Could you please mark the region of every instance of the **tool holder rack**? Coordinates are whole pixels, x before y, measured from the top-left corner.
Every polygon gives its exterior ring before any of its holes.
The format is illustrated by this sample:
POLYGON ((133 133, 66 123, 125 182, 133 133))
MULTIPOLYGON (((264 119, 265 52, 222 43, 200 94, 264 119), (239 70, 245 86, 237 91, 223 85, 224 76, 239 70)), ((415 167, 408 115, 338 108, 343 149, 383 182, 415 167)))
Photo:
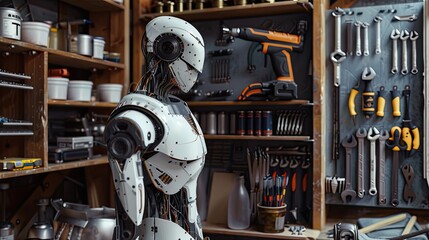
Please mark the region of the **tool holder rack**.
MULTIPOLYGON (((342 15, 341 22, 341 40, 342 50, 347 54, 347 32, 346 21, 369 23, 368 30, 369 55, 364 57, 364 36, 362 27, 361 36, 362 56, 356 56, 356 28, 353 24, 352 44, 353 56, 346 55, 346 59, 341 63, 341 82, 339 88, 339 128, 340 132, 339 141, 339 159, 337 163, 337 170, 335 174, 335 162, 331 159, 332 153, 332 148, 328 147, 326 157, 326 176, 345 177, 345 150, 341 145, 342 140, 356 134, 358 128, 363 127, 367 129, 374 126, 379 130, 386 129, 390 132, 391 127, 396 125, 401 127, 405 108, 402 93, 406 85, 411 85, 410 112, 411 120, 420 130, 420 148, 414 155, 406 157, 403 150, 400 154, 399 167, 405 164, 410 164, 414 169, 414 176, 413 187, 416 197, 411 203, 404 201, 403 196, 405 181, 399 168, 398 170, 398 193, 399 205, 395 208, 407 208, 420 209, 429 207, 428 196, 428 186, 423 176, 423 137, 424 133, 423 126, 424 97, 423 92, 423 23, 424 19, 422 2, 413 3, 360 7, 345 9, 346 14, 342 15), (401 74, 402 50, 402 42, 398 38, 398 74, 392 74, 392 41, 390 36, 393 29, 412 31, 417 31, 419 35, 417 42, 417 66, 419 71, 416 75, 410 72, 405 75, 401 74), (385 115, 382 119, 374 114, 371 118, 366 119, 362 110, 361 96, 366 84, 360 79, 365 67, 371 67, 376 71, 376 76, 371 82, 376 97, 381 85, 389 92, 386 96, 385 115), (401 117, 392 117, 391 90, 395 84, 401 92, 401 117), (355 100, 355 107, 357 114, 354 123, 349 113, 348 102, 350 91, 357 82, 360 81, 359 93, 355 100), (381 35, 381 54, 375 54, 376 40, 376 26, 374 19, 377 15, 383 19, 380 23, 381 35), (413 14, 418 18, 414 21, 397 21, 394 16, 407 16, 413 14)), ((390 203, 391 198, 392 158, 392 151, 386 147, 385 161, 385 174, 386 204, 378 205, 378 195, 372 196, 368 194, 370 171, 370 142, 365 138, 364 172, 365 180, 365 194, 363 198, 356 198, 349 203, 344 203, 339 194, 326 193, 326 203, 332 205, 366 206, 385 207, 393 207, 390 203)), ((326 14, 326 81, 327 102, 326 106, 327 112, 327 129, 332 129, 333 117, 333 105, 334 79, 333 64, 330 58, 330 53, 334 51, 335 20, 332 14, 333 10, 329 10, 326 14)), ((352 160, 352 188, 357 192, 357 177, 358 145, 353 149, 352 160)), ((411 40, 407 41, 408 52, 408 69, 411 70, 411 40)), ((332 143, 332 131, 327 131, 326 140, 329 147, 332 143)), ((378 160, 378 140, 376 140, 377 155, 378 160)), ((377 111, 377 98, 375 98, 374 103, 377 111)), ((379 177, 377 173, 377 182, 379 177)))

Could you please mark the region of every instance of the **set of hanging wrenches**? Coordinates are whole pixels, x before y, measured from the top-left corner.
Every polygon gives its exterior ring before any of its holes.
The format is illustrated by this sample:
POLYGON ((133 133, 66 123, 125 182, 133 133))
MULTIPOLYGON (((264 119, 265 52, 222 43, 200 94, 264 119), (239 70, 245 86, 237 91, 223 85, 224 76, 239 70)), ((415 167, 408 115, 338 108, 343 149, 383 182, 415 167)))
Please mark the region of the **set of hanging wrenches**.
POLYGON ((398 171, 401 170, 405 183, 403 193, 403 198, 408 204, 415 200, 416 195, 413 189, 414 173, 413 167, 409 164, 405 164, 400 167, 399 162, 400 152, 405 151, 407 146, 401 141, 401 128, 396 126, 390 129, 390 134, 388 130, 379 130, 375 127, 371 127, 367 129, 362 127, 357 130, 355 135, 351 135, 343 139, 341 143, 344 148, 346 153, 345 166, 345 178, 337 178, 337 181, 342 181, 336 186, 329 186, 331 193, 339 193, 343 202, 348 203, 352 202, 357 197, 363 199, 366 193, 365 187, 366 183, 365 170, 368 161, 366 157, 365 146, 366 138, 370 144, 369 151, 369 187, 368 194, 375 197, 378 193, 378 204, 383 205, 387 203, 386 198, 386 184, 385 173, 386 149, 392 150, 391 189, 390 204, 393 206, 398 206, 400 201, 398 195, 398 171), (353 150, 358 147, 357 172, 353 175, 353 150), (354 187, 353 180, 357 176, 357 188, 354 187), (377 139, 378 141, 378 155, 377 152, 377 139))

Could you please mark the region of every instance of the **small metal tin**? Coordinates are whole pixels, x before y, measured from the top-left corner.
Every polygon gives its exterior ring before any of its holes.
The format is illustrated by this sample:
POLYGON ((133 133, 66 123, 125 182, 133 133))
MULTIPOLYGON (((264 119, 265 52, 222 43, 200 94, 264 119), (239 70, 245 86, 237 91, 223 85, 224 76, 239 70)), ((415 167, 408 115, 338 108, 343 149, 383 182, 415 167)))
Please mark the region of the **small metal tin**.
POLYGON ((262 133, 261 128, 261 124, 262 124, 261 120, 262 116, 260 115, 262 115, 262 111, 254 111, 254 119, 253 117, 254 121, 254 135, 259 136, 261 136, 262 133))
POLYGON ((261 123, 262 133, 263 136, 271 136, 273 135, 272 126, 272 111, 267 110, 262 112, 262 119, 261 123))
POLYGON ((0 36, 17 40, 21 40, 21 26, 22 18, 19 12, 15 9, 14 8, 0 7, 0 17, 1 21, 0 28, 0 36))
POLYGON ((87 56, 92 56, 93 54, 93 37, 89 35, 85 34, 78 34, 77 37, 77 50, 79 54, 87 56))
POLYGON ((219 112, 217 115, 217 134, 222 135, 228 134, 226 133, 228 132, 227 125, 228 127, 227 121, 227 117, 225 113, 226 112, 219 112))
POLYGON ((236 134, 236 125, 237 121, 236 114, 235 112, 231 113, 229 115, 230 120, 229 118, 229 121, 230 124, 229 129, 229 134, 236 134))
POLYGON ((254 123, 253 125, 254 120, 253 122, 254 112, 251 110, 250 110, 246 112, 246 134, 249 135, 253 135, 253 131, 254 123))
POLYGON ((246 118, 245 111, 237 111, 237 122, 236 131, 237 135, 245 135, 245 126, 246 118))
POLYGON ((215 112, 209 112, 207 115, 207 133, 205 134, 209 134, 213 135, 217 134, 217 117, 215 112))

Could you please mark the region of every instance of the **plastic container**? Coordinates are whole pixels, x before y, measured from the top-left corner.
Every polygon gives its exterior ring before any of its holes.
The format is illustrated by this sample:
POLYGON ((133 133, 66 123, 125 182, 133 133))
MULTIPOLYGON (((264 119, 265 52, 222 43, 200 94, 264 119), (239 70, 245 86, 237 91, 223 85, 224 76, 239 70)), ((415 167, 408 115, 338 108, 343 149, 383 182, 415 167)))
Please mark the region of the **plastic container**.
POLYGON ((88 56, 92 56, 93 54, 93 37, 89 35, 83 34, 79 34, 77 37, 77 52, 82 55, 88 56))
POLYGON ((72 80, 69 82, 68 91, 68 99, 70 100, 83 101, 90 101, 91 99, 91 92, 93 84, 91 81, 81 80, 72 80))
POLYGON ((66 100, 67 98, 69 80, 68 78, 56 77, 48 77, 48 98, 51 99, 66 100))
POLYGON ((105 43, 104 38, 100 37, 94 37, 93 42, 93 58, 102 59, 103 59, 103 55, 105 43))
POLYGON ((58 29, 54 27, 51 27, 50 29, 49 44, 49 48, 56 49, 58 49, 58 29))
POLYGON ((25 21, 23 22, 22 23, 22 39, 23 41, 47 47, 49 42, 49 39, 50 25, 46 23, 42 22, 37 22, 25 21))
POLYGON ((120 101, 121 99, 121 95, 123 86, 120 84, 101 84, 97 86, 97 93, 100 100, 106 102, 112 102, 116 103, 120 101))
POLYGON ((228 209, 227 224, 230 229, 238 229, 236 230, 246 229, 250 227, 251 210, 250 204, 250 200, 248 192, 244 184, 244 176, 241 175, 236 177, 235 181, 228 198, 228 209))
POLYGON ((262 232, 273 233, 279 233, 284 231, 284 227, 286 211, 286 204, 282 206, 278 207, 272 207, 262 206, 259 204, 256 206, 258 207, 257 220, 257 230, 262 232))
POLYGON ((21 40, 21 23, 22 19, 20 14, 15 8, 0 7, 0 17, 1 21, 0 26, 0 36, 17 40, 21 40))

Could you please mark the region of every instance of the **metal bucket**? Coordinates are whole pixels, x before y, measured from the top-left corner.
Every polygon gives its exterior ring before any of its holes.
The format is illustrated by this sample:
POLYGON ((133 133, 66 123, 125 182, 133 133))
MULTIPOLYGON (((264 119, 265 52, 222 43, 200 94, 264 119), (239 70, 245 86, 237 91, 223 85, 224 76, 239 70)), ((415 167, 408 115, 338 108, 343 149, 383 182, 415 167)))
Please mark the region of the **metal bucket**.
POLYGON ((22 19, 20 13, 16 10, 12 8, 2 7, 0 7, 0 17, 1 21, 0 28, 0 36, 3 37, 19 40, 21 40, 21 23, 22 19))

